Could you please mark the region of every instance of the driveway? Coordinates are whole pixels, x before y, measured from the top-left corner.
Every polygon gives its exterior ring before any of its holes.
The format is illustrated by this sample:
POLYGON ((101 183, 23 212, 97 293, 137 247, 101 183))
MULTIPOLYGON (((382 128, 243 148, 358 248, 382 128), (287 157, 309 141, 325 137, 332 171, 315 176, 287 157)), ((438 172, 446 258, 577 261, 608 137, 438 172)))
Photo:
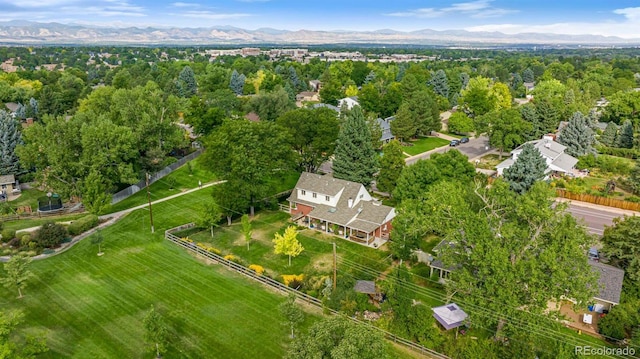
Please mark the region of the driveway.
MULTIPOLYGON (((456 149, 466 156, 471 160, 482 156, 493 151, 489 145, 489 139, 485 135, 478 138, 473 138, 467 143, 459 145, 455 147, 445 146, 413 156, 407 158, 405 161, 407 165, 411 165, 421 159, 428 159, 432 153, 443 153, 448 151, 451 149, 456 149)), ((443 134, 439 137, 445 138, 443 134)))

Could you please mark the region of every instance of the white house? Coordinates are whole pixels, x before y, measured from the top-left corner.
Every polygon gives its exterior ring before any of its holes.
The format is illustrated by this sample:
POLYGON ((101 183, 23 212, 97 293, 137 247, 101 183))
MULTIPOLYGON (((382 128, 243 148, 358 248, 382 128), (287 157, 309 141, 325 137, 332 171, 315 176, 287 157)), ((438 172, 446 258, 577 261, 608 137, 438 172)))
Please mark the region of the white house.
MULTIPOLYGON (((578 161, 579 160, 565 153, 566 146, 563 145, 553 140, 553 137, 549 136, 544 136, 543 139, 531 141, 524 144, 534 144, 535 149, 536 147, 546 161, 547 165, 546 174, 553 173, 567 174, 571 175, 574 168, 578 161)), ((504 170, 512 166, 515 162, 519 154, 522 152, 523 144, 511 152, 511 158, 508 159, 500 163, 496 168, 497 172, 500 177, 503 174, 504 170)))
POLYGON ((359 104, 357 96, 353 96, 351 97, 347 97, 339 100, 338 102, 338 106, 340 109, 344 105, 346 105, 347 109, 351 110, 354 106, 358 106, 361 104, 359 104))

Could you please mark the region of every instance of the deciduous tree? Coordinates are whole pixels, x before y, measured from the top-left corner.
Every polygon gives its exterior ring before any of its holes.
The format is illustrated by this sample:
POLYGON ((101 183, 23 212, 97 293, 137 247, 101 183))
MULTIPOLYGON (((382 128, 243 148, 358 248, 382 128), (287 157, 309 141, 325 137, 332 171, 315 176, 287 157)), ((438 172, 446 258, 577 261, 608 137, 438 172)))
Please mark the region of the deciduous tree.
POLYGON ((241 218, 242 231, 245 241, 247 245, 247 250, 249 250, 253 232, 252 229, 252 225, 249 216, 245 213, 241 218))
POLYGON ((19 293, 19 298, 23 297, 22 291, 26 286, 28 280, 33 277, 33 273, 28 268, 31 261, 30 257, 23 253, 19 253, 12 256, 4 265, 5 276, 1 279, 4 285, 9 288, 16 288, 19 293))
POLYGON ((161 314, 152 305, 150 309, 143 320, 143 325, 145 330, 144 337, 145 342, 154 346, 156 353, 156 358, 161 358, 163 352, 165 352, 169 337, 169 330, 161 314))
POLYGON ((297 238, 297 231, 295 226, 290 226, 285 229, 284 234, 275 233, 273 241, 274 245, 274 252, 277 254, 284 254, 288 256, 289 266, 291 265, 291 258, 296 257, 304 251, 304 247, 300 243, 297 238))
POLYGON ((214 235, 214 227, 218 226, 223 216, 223 212, 219 206, 213 201, 208 201, 210 202, 205 203, 198 216, 196 223, 199 227, 210 228, 210 232, 212 239, 214 235))
POLYGON ((285 324, 290 328, 291 332, 290 338, 295 338, 294 329, 304 321, 304 315, 302 309, 295 303, 297 296, 293 293, 289 293, 287 299, 279 305, 278 309, 285 320, 285 324))
POLYGON ((606 226, 602 239, 603 247, 603 253, 616 265, 625 270, 625 275, 636 282, 640 282, 640 217, 636 216, 624 216, 624 218, 614 218, 612 226, 606 226))
POLYGON ((469 133, 474 131, 474 124, 472 119, 467 116, 464 112, 460 111, 453 113, 450 117, 448 121, 448 130, 454 133, 458 133, 460 134, 465 133, 469 133))

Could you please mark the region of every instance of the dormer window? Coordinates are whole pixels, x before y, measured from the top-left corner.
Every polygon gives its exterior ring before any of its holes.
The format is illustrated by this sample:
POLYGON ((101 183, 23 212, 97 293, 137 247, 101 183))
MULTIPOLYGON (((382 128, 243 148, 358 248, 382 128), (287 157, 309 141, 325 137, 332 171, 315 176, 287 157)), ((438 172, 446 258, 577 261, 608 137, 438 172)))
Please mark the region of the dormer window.
POLYGON ((330 201, 330 196, 325 196, 325 199, 327 202, 330 201))
POLYGON ((301 190, 301 195, 304 195, 302 196, 306 195, 306 191, 305 190, 301 190))
POLYGON ((313 198, 317 198, 317 193, 313 193, 312 196, 313 198))
POLYGON ((360 194, 360 199, 363 199, 363 194, 360 194))

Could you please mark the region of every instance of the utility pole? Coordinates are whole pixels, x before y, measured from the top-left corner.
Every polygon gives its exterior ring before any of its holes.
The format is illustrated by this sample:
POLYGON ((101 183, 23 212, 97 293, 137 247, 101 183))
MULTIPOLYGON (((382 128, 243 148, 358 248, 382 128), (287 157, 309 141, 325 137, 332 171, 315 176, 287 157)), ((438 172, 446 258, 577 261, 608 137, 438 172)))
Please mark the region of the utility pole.
POLYGON ((337 259, 336 248, 336 244, 334 241, 333 246, 333 289, 335 292, 337 280, 337 259))
POLYGON ((152 207, 150 193, 149 188, 149 184, 150 176, 148 172, 146 174, 146 187, 148 200, 149 208, 150 219, 151 229, 151 233, 154 233, 154 227, 152 213, 152 207))

